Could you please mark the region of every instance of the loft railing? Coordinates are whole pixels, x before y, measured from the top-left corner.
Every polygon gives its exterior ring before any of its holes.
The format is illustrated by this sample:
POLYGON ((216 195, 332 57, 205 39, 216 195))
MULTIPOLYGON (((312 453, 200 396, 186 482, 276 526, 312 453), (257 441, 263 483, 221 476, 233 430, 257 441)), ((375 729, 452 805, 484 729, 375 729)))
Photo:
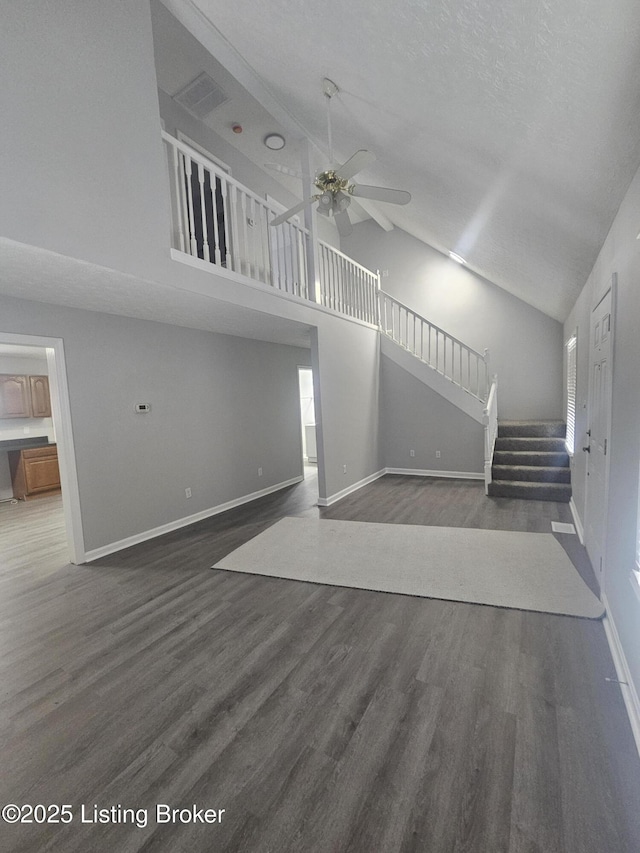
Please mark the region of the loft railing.
POLYGON ((319 289, 319 302, 326 307, 378 326, 378 306, 379 274, 369 270, 323 241, 318 241, 319 289))
POLYGON ((380 328, 383 333, 455 384, 482 402, 486 402, 489 391, 489 379, 488 350, 479 353, 445 331, 419 315, 410 308, 383 291, 380 291, 380 328))
POLYGON ((484 478, 485 482, 485 494, 488 494, 488 487, 492 480, 492 469, 494 449, 498 431, 498 415, 497 392, 498 384, 497 375, 494 375, 492 381, 483 418, 485 430, 484 442, 485 448, 484 478))
POLYGON ((268 222, 280 213, 269 203, 245 187, 213 162, 185 143, 163 132, 170 179, 173 232, 173 247, 183 253, 215 266, 217 273, 242 276, 271 286, 278 290, 306 299, 310 298, 307 271, 307 230, 295 221, 287 221, 273 228, 268 222))
POLYGON ((380 331, 484 404, 490 392, 488 352, 479 353, 380 289, 380 277, 323 241, 317 243, 316 285, 309 285, 309 232, 294 218, 274 227, 269 222, 282 212, 234 179, 219 166, 187 144, 163 132, 169 170, 173 229, 173 248, 212 267, 220 275, 263 283, 287 294, 317 303, 327 308, 379 327, 380 331))

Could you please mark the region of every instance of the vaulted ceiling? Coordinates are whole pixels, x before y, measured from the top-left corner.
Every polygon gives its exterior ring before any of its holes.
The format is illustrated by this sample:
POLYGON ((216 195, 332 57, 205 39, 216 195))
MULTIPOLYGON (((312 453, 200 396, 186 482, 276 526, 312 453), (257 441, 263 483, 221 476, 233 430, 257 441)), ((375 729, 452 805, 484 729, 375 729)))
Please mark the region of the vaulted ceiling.
POLYGON ((477 0, 329 0, 320 3, 280 0, 162 0, 170 9, 292 134, 305 135, 326 148, 326 112, 321 79, 331 77, 342 91, 332 102, 334 147, 338 161, 362 146, 376 153, 377 162, 358 178, 364 182, 409 189, 414 198, 408 207, 380 206, 395 225, 443 252, 454 250, 466 258, 470 268, 557 319, 564 319, 587 277, 640 159, 640 4, 635 0, 504 0, 500 4, 477 0))

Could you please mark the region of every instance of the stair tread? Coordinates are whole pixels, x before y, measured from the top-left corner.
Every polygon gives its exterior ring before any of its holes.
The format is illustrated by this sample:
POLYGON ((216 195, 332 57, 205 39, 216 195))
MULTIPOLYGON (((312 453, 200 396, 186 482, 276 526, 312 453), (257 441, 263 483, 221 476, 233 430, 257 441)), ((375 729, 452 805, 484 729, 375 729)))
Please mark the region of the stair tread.
POLYGON ((548 488, 562 490, 570 489, 571 487, 569 483, 562 483, 518 480, 512 480, 492 479, 492 483, 511 486, 509 487, 524 487, 528 489, 541 488, 548 488))

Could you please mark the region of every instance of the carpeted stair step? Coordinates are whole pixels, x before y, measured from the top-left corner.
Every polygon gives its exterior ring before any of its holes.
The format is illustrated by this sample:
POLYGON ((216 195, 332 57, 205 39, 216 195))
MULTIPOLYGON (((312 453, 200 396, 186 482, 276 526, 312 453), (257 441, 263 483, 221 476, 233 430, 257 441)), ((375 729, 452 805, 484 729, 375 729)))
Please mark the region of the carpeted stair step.
POLYGON ((538 437, 510 436, 504 437, 498 436, 495 445, 495 450, 532 451, 555 452, 566 452, 565 439, 560 437, 538 437))
POLYGON ((494 497, 517 498, 525 499, 564 502, 569 502, 571 497, 571 485, 563 483, 543 483, 527 481, 503 480, 493 480, 488 487, 489 496, 494 497))
POLYGON ((492 467, 492 480, 498 480, 548 482, 566 483, 569 484, 571 475, 570 468, 567 467, 519 465, 504 465, 494 464, 492 467))
POLYGON ((499 421, 498 437, 518 436, 531 437, 549 437, 564 438, 566 435, 566 426, 564 422, 559 420, 520 420, 516 421, 499 421))
POLYGON ((569 458, 566 451, 560 452, 530 451, 496 450, 493 457, 493 464, 498 465, 520 466, 569 467, 569 458))

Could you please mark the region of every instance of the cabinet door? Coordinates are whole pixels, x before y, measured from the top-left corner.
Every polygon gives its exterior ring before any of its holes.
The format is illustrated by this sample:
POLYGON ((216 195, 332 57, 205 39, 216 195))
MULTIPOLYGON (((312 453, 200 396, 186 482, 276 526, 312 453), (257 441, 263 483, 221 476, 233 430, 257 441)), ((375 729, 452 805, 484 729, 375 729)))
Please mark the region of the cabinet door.
POLYGON ((48 376, 30 375, 29 378, 32 417, 42 418, 51 416, 51 409, 48 376))
POLYGON ((60 477, 57 456, 53 456, 48 458, 34 459, 29 459, 25 460, 25 475, 27 490, 27 494, 32 494, 60 487, 60 477))
POLYGON ((26 376, 0 374, 0 418, 25 418, 31 416, 30 396, 29 389, 28 380, 26 376))

